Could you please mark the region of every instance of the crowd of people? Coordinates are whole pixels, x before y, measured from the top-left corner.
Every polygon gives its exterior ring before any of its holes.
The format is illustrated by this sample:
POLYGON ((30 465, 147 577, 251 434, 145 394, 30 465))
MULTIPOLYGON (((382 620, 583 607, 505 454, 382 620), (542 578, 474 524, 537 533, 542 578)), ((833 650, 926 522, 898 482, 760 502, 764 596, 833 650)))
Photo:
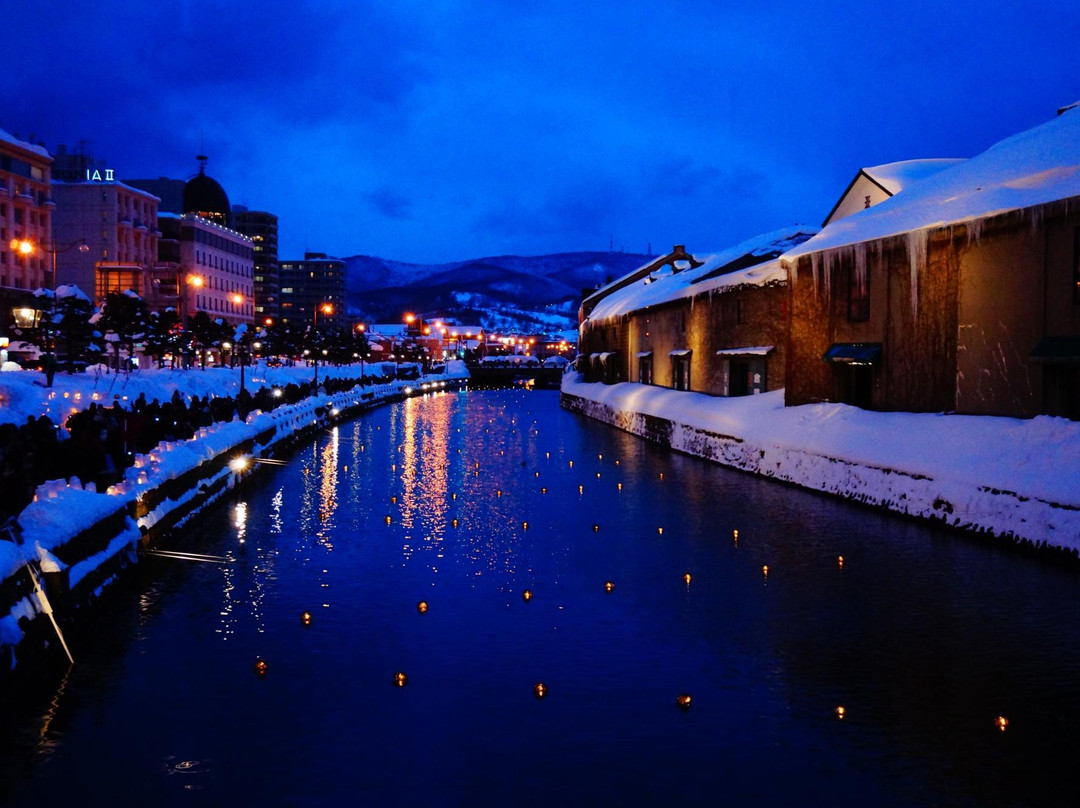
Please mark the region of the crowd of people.
MULTIPOLYGON (((168 401, 148 401, 142 393, 134 401, 122 403, 118 398, 108 407, 93 401, 87 409, 73 413, 61 427, 46 416, 30 417, 21 425, 10 423, 0 424, 0 520, 16 515, 32 501, 36 488, 47 480, 77 478, 83 486, 92 482, 99 492, 123 478, 124 470, 133 464, 136 454, 145 454, 163 441, 190 440, 199 428, 238 417, 242 419, 255 410, 269 412, 281 405, 297 403, 314 392, 310 385, 291 384, 277 388, 261 387, 254 395, 243 389, 236 397, 222 396, 186 397, 176 390, 168 401)), ((321 387, 327 394, 390 381, 386 376, 358 378, 325 380, 321 387)))

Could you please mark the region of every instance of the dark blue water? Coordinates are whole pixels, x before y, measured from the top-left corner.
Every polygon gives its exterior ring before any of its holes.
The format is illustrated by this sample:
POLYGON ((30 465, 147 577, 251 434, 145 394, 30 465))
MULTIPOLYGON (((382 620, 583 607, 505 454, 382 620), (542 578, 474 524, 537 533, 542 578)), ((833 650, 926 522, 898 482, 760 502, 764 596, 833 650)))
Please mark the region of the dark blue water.
POLYGON ((1080 610, 1076 574, 979 545, 976 541, 726 470, 675 454, 560 410, 554 392, 477 391, 409 400, 329 432, 281 468, 268 468, 187 547, 234 559, 225 565, 153 560, 92 628, 75 637, 76 668, 56 673, 0 726, 4 761, 0 800, 14 804, 281 805, 712 805, 944 806, 1076 805, 1080 796, 1072 774, 1080 717, 1080 610), (254 672, 257 657, 269 664, 264 678, 254 672), (688 711, 676 705, 680 693, 692 696, 688 711))

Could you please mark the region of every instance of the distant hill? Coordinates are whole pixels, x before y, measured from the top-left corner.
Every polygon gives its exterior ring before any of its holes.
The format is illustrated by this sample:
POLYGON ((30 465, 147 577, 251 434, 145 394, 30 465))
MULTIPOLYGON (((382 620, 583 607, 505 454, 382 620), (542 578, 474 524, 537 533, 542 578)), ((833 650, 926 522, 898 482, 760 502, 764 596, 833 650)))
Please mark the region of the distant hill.
POLYGON ((412 264, 363 255, 346 258, 347 301, 350 311, 374 322, 398 322, 405 310, 421 313, 427 318, 445 317, 495 330, 554 332, 576 328, 578 307, 584 289, 591 290, 651 261, 655 256, 614 252, 573 252, 532 257, 498 256, 434 265, 412 264))

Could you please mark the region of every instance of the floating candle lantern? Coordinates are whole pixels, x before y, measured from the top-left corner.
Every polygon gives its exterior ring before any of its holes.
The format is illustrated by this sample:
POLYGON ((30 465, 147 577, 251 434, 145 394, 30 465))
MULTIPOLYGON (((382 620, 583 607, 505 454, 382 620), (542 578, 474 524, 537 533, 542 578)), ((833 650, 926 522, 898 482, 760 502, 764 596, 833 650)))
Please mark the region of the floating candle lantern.
POLYGON ((533 594, 531 590, 527 589, 522 592, 522 597, 525 602, 529 601, 533 598, 533 594))
POLYGON ((260 676, 265 676, 267 672, 268 668, 268 664, 264 659, 258 658, 255 663, 254 668, 256 673, 260 676))
POLYGON ((301 623, 306 627, 311 625, 312 620, 312 616, 310 612, 304 611, 301 616, 301 623))
POLYGON ((422 601, 418 602, 417 607, 416 607, 419 614, 425 614, 428 610, 428 602, 422 600, 422 601))
POLYGON ((681 694, 677 696, 677 706, 684 711, 689 711, 691 704, 691 696, 688 694, 681 694))
POLYGON ((607 581, 604 585, 605 591, 609 593, 613 591, 616 585, 611 581, 607 581))
POLYGON ((537 699, 542 699, 546 696, 548 688, 544 683, 537 683, 534 687, 534 694, 537 699))
POLYGON ((400 671, 395 674, 394 678, 394 682, 396 686, 400 687, 404 687, 408 682, 408 678, 406 674, 400 671))

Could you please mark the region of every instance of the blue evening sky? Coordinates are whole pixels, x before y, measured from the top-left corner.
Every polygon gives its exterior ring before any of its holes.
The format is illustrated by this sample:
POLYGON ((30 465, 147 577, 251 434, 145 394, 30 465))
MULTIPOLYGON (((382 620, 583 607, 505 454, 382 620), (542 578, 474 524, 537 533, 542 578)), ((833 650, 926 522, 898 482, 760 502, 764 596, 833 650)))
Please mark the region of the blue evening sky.
POLYGON ((793 222, 820 223, 858 168, 901 159, 972 156, 996 141, 1054 117, 1057 108, 1080 99, 1080 12, 1074 0, 1051 2, 685 2, 681 0, 416 0, 299 2, 206 0, 41 0, 5 4, 6 65, 0 80, 0 127, 26 138, 33 133, 50 147, 87 141, 87 149, 123 177, 189 177, 197 171, 196 153, 209 154, 208 173, 222 183, 233 202, 280 216, 280 255, 297 258, 305 248, 342 256, 362 253, 416 262, 596 249, 666 252, 676 242, 694 251, 711 251, 793 222))

